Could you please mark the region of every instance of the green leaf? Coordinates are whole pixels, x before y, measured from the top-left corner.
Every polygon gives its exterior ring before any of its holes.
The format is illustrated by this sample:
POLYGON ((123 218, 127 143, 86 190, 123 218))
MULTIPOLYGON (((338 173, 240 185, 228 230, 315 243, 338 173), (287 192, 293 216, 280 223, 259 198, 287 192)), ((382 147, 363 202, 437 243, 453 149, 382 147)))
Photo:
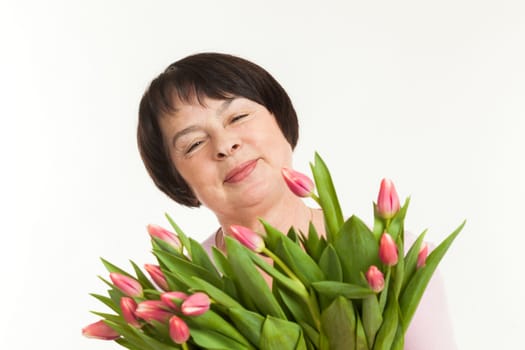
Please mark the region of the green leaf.
POLYGON ((165 213, 165 215, 170 224, 174 230, 183 246, 185 247, 190 257, 192 257, 191 243, 190 243, 189 239, 181 229, 170 216, 169 214, 165 213))
POLYGON ((295 323, 280 319, 268 316, 263 324, 261 337, 259 346, 261 350, 283 350, 306 349, 306 345, 303 336, 302 329, 295 323))
POLYGON ((404 252, 404 246, 403 241, 401 236, 398 237, 396 244, 399 251, 397 264, 392 268, 392 272, 393 288, 395 294, 395 298, 398 299, 400 294, 404 279, 404 273, 405 269, 404 262, 404 256, 402 252, 404 252))
POLYGON ((314 164, 310 164, 319 197, 319 201, 324 214, 327 237, 329 242, 333 242, 333 241, 344 221, 343 216, 330 173, 326 165, 320 156, 316 152, 314 160, 314 164))
POLYGON ((343 268, 343 281, 351 283, 361 283, 361 273, 366 272, 371 265, 379 266, 378 248, 378 244, 369 228, 356 216, 352 216, 345 222, 334 243, 334 247, 341 258, 340 261, 343 268))
POLYGON ((398 327, 399 316, 399 307, 397 299, 394 297, 392 289, 390 291, 388 297, 387 305, 384 314, 384 319, 383 323, 376 336, 376 337, 373 349, 376 350, 390 350, 398 327))
POLYGON ((100 301, 114 311, 114 312, 119 313, 120 313, 120 306, 113 302, 113 301, 111 298, 97 294, 91 293, 90 295, 100 301))
POLYGON ((132 278, 136 278, 135 277, 124 270, 111 263, 103 258, 100 258, 107 270, 111 273, 118 273, 132 278))
POLYGON ((311 282, 319 281, 325 279, 324 274, 316 263, 302 248, 291 241, 286 237, 283 236, 278 242, 274 252, 290 269, 301 281, 308 289, 311 282))
POLYGON ((201 244, 190 238, 189 240, 190 242, 192 254, 192 262, 213 274, 218 279, 222 278, 221 277, 217 270, 215 266, 210 259, 208 254, 201 244))
POLYGON ((253 262, 260 268, 274 279, 274 282, 277 281, 283 286, 287 288, 295 293, 302 298, 306 298, 308 295, 307 291, 304 286, 300 281, 292 279, 272 266, 258 255, 252 252, 248 252, 253 262))
POLYGON ((401 321, 400 319, 400 323, 398 326, 395 337, 393 342, 392 349, 393 350, 403 350, 404 348, 404 333, 402 329, 401 321))
POLYGON ((259 219, 259 220, 263 226, 265 231, 264 241, 265 241, 266 248, 274 252, 276 248, 278 243, 285 235, 280 231, 272 226, 267 222, 263 219, 259 219))
POLYGON ((378 212, 376 203, 373 203, 374 217, 374 221, 373 232, 374 236, 379 243, 379 241, 381 236, 385 231, 385 220, 380 216, 378 212))
POLYGON ((307 342, 307 348, 316 350, 319 346, 320 338, 320 334, 316 329, 305 323, 299 322, 299 324, 303 330, 303 334, 305 335, 305 339, 307 342))
POLYGON ((245 345, 241 344, 230 338, 213 330, 194 327, 195 328, 190 328, 190 333, 193 340, 196 344, 205 349, 224 350, 240 350, 251 349, 245 345))
POLYGON ((222 290, 207 281, 196 276, 179 276, 182 281, 190 287, 191 291, 201 291, 205 293, 213 300, 217 303, 227 308, 233 308, 237 307, 241 308, 242 306, 237 300, 233 298, 222 290))
POLYGON ((343 278, 343 274, 341 265, 339 257, 336 251, 330 243, 325 249, 322 254, 319 260, 319 266, 322 271, 326 277, 327 280, 342 282, 343 278))
POLYGON ((332 297, 343 296, 349 299, 361 299, 374 294, 374 292, 369 288, 358 285, 340 282, 330 281, 321 281, 312 283, 312 287, 318 292, 325 295, 332 297))
POLYGON ((322 331, 326 336, 330 345, 330 349, 342 349, 355 350, 356 342, 355 336, 356 334, 356 316, 351 302, 344 297, 338 296, 330 306, 324 310, 321 316, 322 326, 322 331))
POLYGON ((463 223, 442 242, 438 247, 433 250, 427 258, 425 266, 417 270, 407 284, 399 300, 399 304, 401 311, 403 322, 403 330, 406 331, 425 290, 437 266, 454 240, 463 228, 466 222, 464 220, 463 223))
POLYGON ((319 261, 320 257, 327 245, 326 239, 323 237, 319 237, 319 236, 314 225, 310 221, 308 235, 306 239, 304 236, 301 236, 304 249, 315 261, 319 261))
POLYGON ((296 244, 299 244, 300 240, 299 236, 293 227, 290 227, 286 236, 293 242, 296 244))
POLYGON ((214 246, 212 248, 212 252, 213 258, 217 267, 223 275, 224 276, 225 275, 231 277, 233 274, 228 260, 225 254, 220 250, 214 246))
POLYGON ((375 338, 377 332, 381 326, 383 320, 382 313, 380 309, 378 300, 376 295, 372 295, 363 299, 362 308, 362 320, 364 331, 366 335, 367 343, 373 346, 375 338))
POLYGON ((196 328, 203 329, 208 329, 223 335, 245 346, 245 348, 251 349, 253 348, 249 341, 233 326, 212 310, 211 309, 201 315, 185 318, 185 320, 190 327, 190 329, 196 328))
POLYGON ((229 316, 237 328, 252 344, 256 346, 260 343, 260 339, 263 325, 265 318, 258 313, 250 311, 240 307, 234 307, 228 309, 229 316))
POLYGON ((317 327, 315 320, 316 316, 318 319, 318 310, 315 309, 316 315, 312 315, 313 310, 310 310, 310 308, 302 298, 297 298, 297 295, 285 288, 278 288, 278 292, 281 299, 288 309, 292 315, 295 321, 305 323, 313 327, 317 327))
POLYGON ((356 317, 356 350, 369 350, 369 346, 368 346, 366 334, 364 329, 363 324, 358 314, 356 317))
POLYGON ((391 272, 391 268, 392 267, 388 266, 386 267, 385 284, 383 290, 380 294, 379 305, 382 314, 386 306, 387 296, 388 298, 388 292, 390 289, 390 282, 392 273, 391 272))
POLYGON ((424 230, 418 237, 414 243, 413 243, 405 257, 405 272, 403 278, 403 289, 408 281, 413 275, 416 270, 417 265, 417 261, 418 255, 420 250, 425 236, 428 230, 424 230))
POLYGON ((387 227, 386 226, 386 231, 391 235, 394 241, 397 241, 399 235, 401 235, 404 231, 404 221, 406 214, 410 201, 410 197, 408 197, 403 205, 400 209, 390 221, 387 227))
POLYGON ((239 294, 243 300, 251 300, 262 314, 283 318, 285 317, 284 313, 280 306, 271 292, 266 282, 259 271, 255 267, 245 247, 241 245, 238 241, 229 237, 225 237, 228 254, 228 256, 238 289, 239 294))
POLYGON ((186 259, 184 259, 164 251, 154 250, 153 253, 167 268, 171 272, 177 272, 177 274, 181 274, 189 276, 197 276, 207 281, 220 288, 222 283, 219 277, 218 278, 216 273, 211 272, 201 267, 186 259))
POLYGON ((137 264, 130 260, 130 262, 132 265, 137 277, 137 279, 141 285, 144 289, 155 289, 155 287, 137 265, 137 264))

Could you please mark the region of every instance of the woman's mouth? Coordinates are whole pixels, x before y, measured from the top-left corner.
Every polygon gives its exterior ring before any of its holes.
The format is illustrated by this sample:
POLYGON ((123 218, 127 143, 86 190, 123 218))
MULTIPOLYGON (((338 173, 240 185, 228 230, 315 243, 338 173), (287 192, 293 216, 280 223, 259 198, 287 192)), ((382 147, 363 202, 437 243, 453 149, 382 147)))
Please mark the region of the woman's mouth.
POLYGON ((258 159, 254 159, 243 163, 238 166, 237 166, 230 171, 225 178, 224 183, 236 183, 241 181, 251 174, 251 173, 255 168, 257 164, 258 159))

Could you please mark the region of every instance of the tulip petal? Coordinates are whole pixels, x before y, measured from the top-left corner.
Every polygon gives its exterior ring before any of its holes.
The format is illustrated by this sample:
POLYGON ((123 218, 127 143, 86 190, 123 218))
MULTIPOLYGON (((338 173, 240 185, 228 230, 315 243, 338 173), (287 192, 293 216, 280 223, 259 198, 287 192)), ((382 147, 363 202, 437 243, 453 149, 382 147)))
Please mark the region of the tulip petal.
POLYGON ((82 329, 82 335, 86 337, 91 338, 103 340, 112 340, 116 339, 120 337, 120 335, 102 320, 91 324, 87 326, 82 329))
POLYGON ((209 310, 211 302, 207 294, 200 292, 191 295, 183 302, 181 306, 181 310, 184 315, 192 316, 196 316, 200 315, 209 310))

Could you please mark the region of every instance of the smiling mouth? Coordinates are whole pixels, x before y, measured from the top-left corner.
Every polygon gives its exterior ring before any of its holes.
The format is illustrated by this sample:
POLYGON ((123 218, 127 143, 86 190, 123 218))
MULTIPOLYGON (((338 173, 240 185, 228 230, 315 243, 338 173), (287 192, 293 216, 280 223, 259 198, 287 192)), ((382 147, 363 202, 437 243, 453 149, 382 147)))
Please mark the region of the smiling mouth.
POLYGON ((224 183, 236 183, 241 181, 251 174, 251 173, 255 168, 257 164, 258 159, 254 159, 243 163, 231 170, 227 175, 224 181, 224 183))

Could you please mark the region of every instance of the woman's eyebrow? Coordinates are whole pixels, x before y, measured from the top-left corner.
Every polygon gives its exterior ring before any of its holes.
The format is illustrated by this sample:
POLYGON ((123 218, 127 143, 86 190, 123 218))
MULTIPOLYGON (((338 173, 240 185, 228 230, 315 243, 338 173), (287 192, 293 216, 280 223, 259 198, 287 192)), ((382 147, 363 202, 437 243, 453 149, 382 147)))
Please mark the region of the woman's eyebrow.
POLYGON ((198 130, 199 128, 199 127, 195 125, 192 125, 188 127, 181 130, 176 133, 175 134, 172 139, 172 146, 175 146, 178 139, 183 136, 190 133, 198 130))
POLYGON ((233 102, 239 98, 233 97, 235 98, 231 98, 224 100, 224 102, 217 108, 216 113, 217 115, 221 115, 231 104, 233 102))

